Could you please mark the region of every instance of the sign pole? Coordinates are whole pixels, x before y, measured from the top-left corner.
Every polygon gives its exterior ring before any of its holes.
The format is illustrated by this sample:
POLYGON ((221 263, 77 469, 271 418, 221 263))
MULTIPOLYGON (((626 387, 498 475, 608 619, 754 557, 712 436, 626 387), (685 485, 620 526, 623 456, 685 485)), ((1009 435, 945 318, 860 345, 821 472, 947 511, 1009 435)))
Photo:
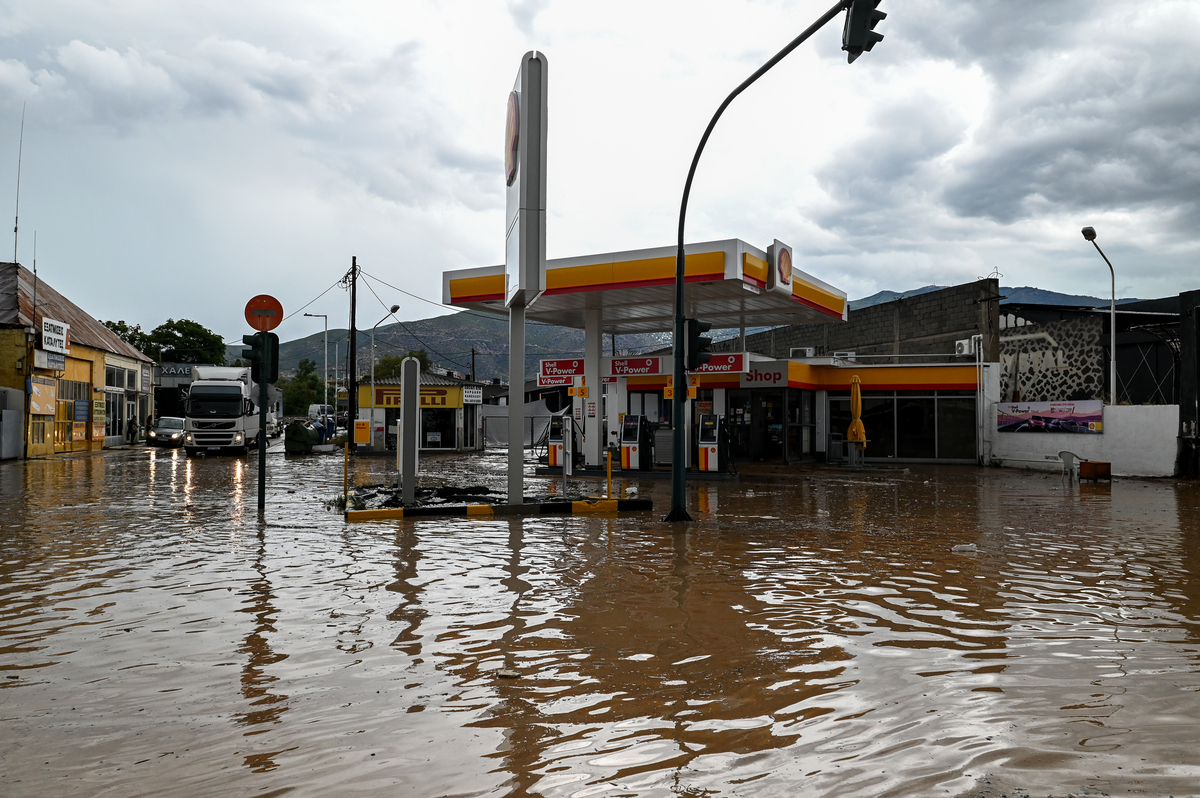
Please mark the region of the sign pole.
POLYGON ((270 337, 270 333, 264 331, 256 334, 260 341, 259 347, 262 354, 262 379, 259 383, 260 394, 258 411, 259 417, 258 452, 258 508, 260 516, 265 514, 266 482, 266 464, 267 442, 266 420, 268 409, 268 401, 269 383, 267 378, 272 372, 270 337))

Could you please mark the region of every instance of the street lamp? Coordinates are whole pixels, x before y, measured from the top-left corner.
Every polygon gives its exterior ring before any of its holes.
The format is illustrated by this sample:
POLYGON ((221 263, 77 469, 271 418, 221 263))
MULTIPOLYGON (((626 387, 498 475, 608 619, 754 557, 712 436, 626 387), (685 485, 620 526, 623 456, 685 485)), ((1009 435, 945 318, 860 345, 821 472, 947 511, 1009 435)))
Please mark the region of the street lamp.
POLYGON ((305 313, 304 316, 309 317, 321 317, 324 321, 324 385, 324 389, 322 415, 324 415, 324 406, 328 406, 328 327, 328 314, 317 314, 305 313))
POLYGON ((373 428, 375 422, 374 415, 376 404, 375 381, 375 362, 376 358, 375 343, 375 338, 376 328, 389 317, 394 315, 398 311, 400 306, 397 304, 392 306, 387 314, 382 318, 372 327, 371 366, 371 415, 372 437, 372 448, 374 448, 373 428))
POLYGON ((1088 226, 1081 229, 1082 236, 1094 245, 1110 269, 1110 273, 1112 281, 1112 288, 1110 310, 1110 404, 1116 405, 1117 399, 1116 339, 1115 285, 1115 272, 1111 263, 1096 242, 1097 233, 1093 227, 1088 226))

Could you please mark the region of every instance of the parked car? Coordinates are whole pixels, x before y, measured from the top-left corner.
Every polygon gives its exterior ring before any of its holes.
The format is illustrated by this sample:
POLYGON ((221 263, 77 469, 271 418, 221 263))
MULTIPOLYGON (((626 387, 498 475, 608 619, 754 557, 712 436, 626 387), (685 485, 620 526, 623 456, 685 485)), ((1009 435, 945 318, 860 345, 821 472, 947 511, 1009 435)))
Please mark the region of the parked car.
POLYGON ((184 425, 184 419, 176 417, 160 417, 147 434, 147 441, 149 445, 158 446, 179 447, 183 445, 184 425))

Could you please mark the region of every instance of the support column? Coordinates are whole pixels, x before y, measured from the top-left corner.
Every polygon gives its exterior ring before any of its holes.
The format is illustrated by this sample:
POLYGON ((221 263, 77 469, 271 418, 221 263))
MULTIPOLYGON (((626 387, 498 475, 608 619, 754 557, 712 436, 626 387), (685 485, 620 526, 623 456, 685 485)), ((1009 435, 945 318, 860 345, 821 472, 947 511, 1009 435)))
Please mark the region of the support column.
POLYGON ((525 361, 525 307, 515 303, 509 307, 509 339, 510 345, 509 376, 508 487, 508 503, 513 504, 523 504, 524 438, 525 434, 524 405, 525 361))
POLYGON ((602 310, 598 308, 585 310, 585 349, 584 354, 585 380, 588 390, 588 396, 583 399, 583 424, 585 439, 583 450, 586 465, 590 467, 599 467, 602 463, 602 452, 604 444, 601 438, 602 424, 603 385, 601 374, 601 363, 603 338, 602 327, 602 310))

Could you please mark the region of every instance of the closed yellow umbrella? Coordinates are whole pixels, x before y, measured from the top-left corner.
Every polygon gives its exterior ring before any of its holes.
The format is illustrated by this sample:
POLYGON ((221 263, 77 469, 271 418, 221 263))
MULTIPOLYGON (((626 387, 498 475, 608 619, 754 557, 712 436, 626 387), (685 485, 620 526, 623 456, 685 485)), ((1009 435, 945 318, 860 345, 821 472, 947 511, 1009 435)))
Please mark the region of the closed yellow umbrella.
POLYGON ((861 419, 862 405, 860 381, 858 375, 853 375, 851 383, 850 401, 852 420, 848 430, 846 440, 850 442, 859 443, 865 448, 866 443, 865 428, 861 419))

